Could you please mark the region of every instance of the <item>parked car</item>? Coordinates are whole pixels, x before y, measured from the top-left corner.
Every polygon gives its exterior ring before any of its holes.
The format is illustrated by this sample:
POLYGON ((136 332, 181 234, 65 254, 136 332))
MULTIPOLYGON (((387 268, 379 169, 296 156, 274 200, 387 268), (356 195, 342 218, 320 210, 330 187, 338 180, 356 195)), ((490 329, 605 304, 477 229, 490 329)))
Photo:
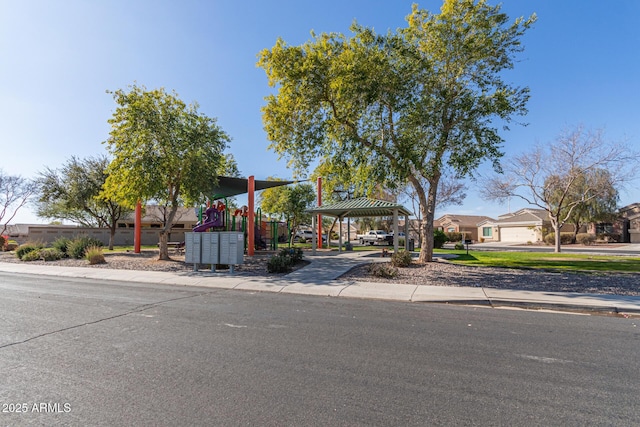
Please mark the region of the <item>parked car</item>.
MULTIPOLYGON (((310 242, 313 238, 313 231, 311 230, 298 230, 295 235, 294 238, 294 242, 299 242, 303 240, 307 242, 310 242)), ((326 234, 322 234, 323 243, 326 243, 326 234)))
POLYGON ((372 230, 362 235, 358 235, 358 239, 361 244, 367 244, 371 245, 378 244, 389 244, 389 235, 383 230, 372 230))

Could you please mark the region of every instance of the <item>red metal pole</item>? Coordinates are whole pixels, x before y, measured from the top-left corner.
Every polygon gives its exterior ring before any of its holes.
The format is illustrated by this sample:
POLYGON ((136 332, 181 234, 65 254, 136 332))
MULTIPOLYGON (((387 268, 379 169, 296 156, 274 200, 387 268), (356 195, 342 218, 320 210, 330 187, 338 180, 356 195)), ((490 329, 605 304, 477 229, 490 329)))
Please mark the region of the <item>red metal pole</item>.
POLYGON ((247 252, 248 256, 253 256, 255 249, 255 222, 254 201, 255 181, 254 176, 248 176, 248 205, 247 228, 248 235, 247 248, 247 252))
POLYGON ((141 203, 139 200, 135 207, 134 230, 134 253, 141 253, 141 203))
MULTIPOLYGON (((317 247, 318 249, 322 249, 322 217, 319 213, 318 217, 317 234, 318 238, 317 247)), ((322 206, 322 178, 318 176, 317 181, 317 199, 318 207, 322 206)))

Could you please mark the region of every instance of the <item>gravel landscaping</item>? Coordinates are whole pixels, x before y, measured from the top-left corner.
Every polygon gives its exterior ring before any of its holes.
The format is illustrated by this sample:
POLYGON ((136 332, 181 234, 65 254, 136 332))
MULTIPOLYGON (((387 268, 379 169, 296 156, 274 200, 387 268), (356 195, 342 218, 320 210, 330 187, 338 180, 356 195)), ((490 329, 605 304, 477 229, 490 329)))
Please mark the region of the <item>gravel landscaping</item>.
MULTIPOLYGON (((591 273, 561 273, 533 270, 462 266, 441 260, 423 265, 414 263, 410 267, 398 269, 398 276, 392 279, 379 278, 369 273, 367 264, 358 266, 341 276, 338 280, 347 281, 361 281, 443 286, 472 286, 492 288, 556 292, 570 292, 640 296, 640 274, 633 273, 621 274, 591 273)), ((132 252, 116 253, 105 252, 106 263, 91 265, 84 259, 67 259, 56 261, 31 261, 31 263, 41 265, 56 265, 91 268, 104 268, 171 272, 192 271, 194 266, 184 263, 184 255, 174 254, 171 261, 159 261, 157 251, 150 250, 137 254, 132 252)), ((242 276, 253 276, 276 277, 284 275, 267 273, 266 262, 274 254, 268 253, 260 253, 253 257, 246 257, 244 264, 235 267, 235 274, 242 276)), ((11 252, 0 252, 0 262, 22 262, 11 252)), ((301 263, 298 268, 305 267, 301 263)))

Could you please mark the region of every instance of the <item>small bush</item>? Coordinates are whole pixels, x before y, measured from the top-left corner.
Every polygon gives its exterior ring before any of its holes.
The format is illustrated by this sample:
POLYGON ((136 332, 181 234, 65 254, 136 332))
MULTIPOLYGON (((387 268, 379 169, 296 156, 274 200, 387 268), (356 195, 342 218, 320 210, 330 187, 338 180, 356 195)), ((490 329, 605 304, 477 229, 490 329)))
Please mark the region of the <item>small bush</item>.
POLYGON ((29 253, 35 251, 37 251, 43 248, 44 248, 44 244, 40 243, 26 243, 24 244, 19 246, 16 250, 16 255, 19 259, 24 260, 24 256, 29 253))
POLYGON ((106 261, 101 246, 88 246, 85 251, 85 258, 90 262, 88 263, 92 265, 105 263, 106 261))
POLYGON ((9 240, 5 243, 4 250, 7 251, 12 251, 16 250, 19 246, 19 244, 14 240, 9 240))
POLYGON ((286 256, 279 255, 275 255, 268 260, 267 265, 267 273, 284 273, 288 272, 292 270, 292 266, 291 257, 284 255, 286 256))
POLYGON ((391 265, 395 267, 408 267, 412 262, 412 257, 410 252, 404 251, 399 251, 393 253, 391 257, 391 265))
POLYGON ((37 261, 42 259, 40 255, 40 251, 39 249, 35 249, 28 252, 24 253, 20 259, 25 262, 32 261, 37 261))
MULTIPOLYGON (((560 235, 560 242, 563 246, 565 244, 569 244, 573 243, 573 233, 569 232, 561 232, 560 235)), ((544 239, 545 243, 551 245, 555 245, 555 234, 556 233, 552 232, 545 235, 544 239)))
POLYGON ((387 263, 375 263, 369 265, 368 269, 369 273, 376 277, 386 278, 389 279, 394 278, 398 276, 399 272, 398 268, 395 267, 387 263))
POLYGON ((576 237, 576 239, 577 243, 585 245, 589 245, 593 244, 596 240, 596 236, 594 234, 586 233, 578 233, 576 237))
POLYGON ((447 236, 447 241, 452 242, 461 242, 463 237, 462 233, 456 232, 448 232, 444 234, 447 236))
POLYGON ((445 233, 441 230, 434 230, 434 248, 436 248, 441 249, 446 241, 447 237, 445 233))
POLYGON ((279 251, 279 256, 284 257, 289 257, 291 260, 291 264, 295 264, 303 259, 304 254, 301 248, 284 248, 279 251))
POLYGON ((40 250, 39 251, 40 259, 44 260, 45 261, 52 261, 59 260, 63 258, 63 255, 58 249, 54 248, 45 248, 40 250))
POLYGON ((57 239, 51 244, 52 248, 56 249, 61 253, 63 257, 68 257, 68 248, 71 242, 71 240, 65 237, 61 237, 57 239))
POLYGON ((621 240, 621 236, 620 234, 612 233, 599 233, 597 236, 597 240, 599 240, 607 242, 617 242, 621 240))
POLYGON ((5 250, 5 246, 7 242, 7 238, 5 238, 5 236, 0 235, 0 250, 5 250))
POLYGON ((82 236, 73 240, 68 244, 67 249, 67 256, 77 259, 81 259, 85 257, 86 249, 92 246, 102 247, 103 246, 102 242, 94 238, 86 236, 82 236))

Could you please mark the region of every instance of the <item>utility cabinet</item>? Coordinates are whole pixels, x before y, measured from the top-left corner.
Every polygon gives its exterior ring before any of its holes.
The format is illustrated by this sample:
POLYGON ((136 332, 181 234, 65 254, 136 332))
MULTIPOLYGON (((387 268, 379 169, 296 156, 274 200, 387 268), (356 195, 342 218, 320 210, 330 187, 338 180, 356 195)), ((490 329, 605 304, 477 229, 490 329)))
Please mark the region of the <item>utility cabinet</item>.
POLYGON ((185 235, 185 262, 196 265, 201 263, 202 255, 201 251, 202 239, 202 233, 191 232, 187 232, 185 235))
POLYGON ((185 263, 193 264, 196 271, 199 264, 210 264, 214 266, 218 264, 231 265, 229 266, 244 264, 244 234, 241 232, 187 232, 185 235, 185 263))
POLYGON ((220 237, 219 233, 215 232, 206 232, 202 233, 196 233, 201 235, 202 242, 201 245, 201 259, 200 263, 205 264, 218 264, 219 254, 219 241, 220 237))
POLYGON ((219 248, 220 246, 218 264, 235 265, 244 264, 244 236, 242 232, 228 231, 230 232, 219 232, 220 237, 219 248))

